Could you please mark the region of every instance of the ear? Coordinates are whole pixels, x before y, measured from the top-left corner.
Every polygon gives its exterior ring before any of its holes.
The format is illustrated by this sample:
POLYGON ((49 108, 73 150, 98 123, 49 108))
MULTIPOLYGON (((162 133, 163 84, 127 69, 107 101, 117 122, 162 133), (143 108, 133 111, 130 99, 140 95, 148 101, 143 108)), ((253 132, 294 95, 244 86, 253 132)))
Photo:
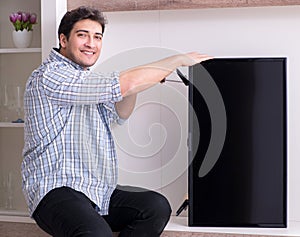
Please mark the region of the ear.
POLYGON ((66 47, 67 39, 67 38, 64 34, 60 34, 59 40, 60 42, 61 47, 64 48, 66 47))

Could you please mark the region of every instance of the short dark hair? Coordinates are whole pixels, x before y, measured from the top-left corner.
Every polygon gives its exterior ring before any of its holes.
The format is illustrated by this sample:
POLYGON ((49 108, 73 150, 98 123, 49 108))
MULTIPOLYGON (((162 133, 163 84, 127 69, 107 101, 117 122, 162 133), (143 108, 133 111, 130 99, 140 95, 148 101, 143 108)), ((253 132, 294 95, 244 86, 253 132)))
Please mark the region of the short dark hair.
POLYGON ((58 30, 58 38, 60 38, 60 35, 63 34, 65 35, 67 39, 69 39, 70 33, 75 23, 81 20, 88 19, 98 22, 102 27, 102 34, 104 33, 105 27, 107 23, 106 17, 104 15, 100 10, 93 8, 85 6, 82 6, 75 9, 66 12, 61 21, 58 30))

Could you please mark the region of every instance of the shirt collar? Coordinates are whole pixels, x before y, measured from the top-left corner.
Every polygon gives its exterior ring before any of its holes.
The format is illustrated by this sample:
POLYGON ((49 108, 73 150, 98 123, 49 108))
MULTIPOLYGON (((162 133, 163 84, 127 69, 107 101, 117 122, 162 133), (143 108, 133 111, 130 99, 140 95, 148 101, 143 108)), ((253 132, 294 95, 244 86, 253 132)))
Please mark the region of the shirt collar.
MULTIPOLYGON (((67 63, 72 65, 75 68, 79 70, 84 70, 84 68, 78 64, 74 62, 68 58, 59 53, 59 49, 57 48, 53 48, 50 53, 49 56, 50 60, 53 61, 51 60, 63 61, 67 63)), ((90 68, 87 68, 87 70, 90 70, 90 68)))

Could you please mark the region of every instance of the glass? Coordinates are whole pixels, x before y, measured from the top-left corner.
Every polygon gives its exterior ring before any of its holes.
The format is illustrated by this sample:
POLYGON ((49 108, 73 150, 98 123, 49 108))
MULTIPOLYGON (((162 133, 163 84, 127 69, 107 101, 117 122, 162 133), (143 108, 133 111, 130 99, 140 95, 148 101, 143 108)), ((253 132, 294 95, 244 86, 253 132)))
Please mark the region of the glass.
POLYGON ((6 172, 2 172, 3 170, 1 171, 0 180, 0 189, 1 193, 0 198, 0 206, 1 210, 3 208, 7 210, 14 210, 15 208, 14 204, 15 184, 15 176, 14 172, 10 171, 8 173, 6 172))
POLYGON ((18 85, 14 85, 6 84, 2 86, 0 86, 0 122, 5 122, 22 123, 24 122, 23 117, 24 111, 23 107, 24 91, 24 86, 18 85))
POLYGON ((15 174, 14 176, 13 172, 9 172, 6 176, 4 182, 5 187, 6 191, 6 197, 5 208, 9 210, 13 210, 14 208, 14 180, 15 174))
POLYGON ((3 122, 8 122, 9 120, 9 98, 8 94, 9 94, 8 90, 8 86, 6 85, 0 87, 0 111, 1 109, 0 117, 0 121, 3 122))
POLYGON ((20 86, 14 86, 12 87, 14 95, 13 100, 12 106, 15 111, 16 111, 17 115, 17 119, 11 122, 18 123, 22 123, 25 121, 22 119, 23 115, 23 105, 24 91, 24 87, 20 86))

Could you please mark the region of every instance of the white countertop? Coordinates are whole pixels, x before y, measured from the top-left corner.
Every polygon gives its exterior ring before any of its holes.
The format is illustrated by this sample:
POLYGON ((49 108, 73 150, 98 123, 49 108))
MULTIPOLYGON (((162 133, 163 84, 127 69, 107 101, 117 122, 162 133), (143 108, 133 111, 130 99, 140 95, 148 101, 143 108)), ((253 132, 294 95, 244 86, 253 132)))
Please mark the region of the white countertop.
POLYGON ((214 233, 237 234, 259 235, 272 236, 295 236, 300 237, 300 222, 294 221, 292 221, 289 223, 287 228, 233 228, 205 227, 189 227, 187 223, 188 223, 187 217, 178 217, 172 216, 168 224, 164 230, 171 231, 196 232, 210 233, 214 233))

